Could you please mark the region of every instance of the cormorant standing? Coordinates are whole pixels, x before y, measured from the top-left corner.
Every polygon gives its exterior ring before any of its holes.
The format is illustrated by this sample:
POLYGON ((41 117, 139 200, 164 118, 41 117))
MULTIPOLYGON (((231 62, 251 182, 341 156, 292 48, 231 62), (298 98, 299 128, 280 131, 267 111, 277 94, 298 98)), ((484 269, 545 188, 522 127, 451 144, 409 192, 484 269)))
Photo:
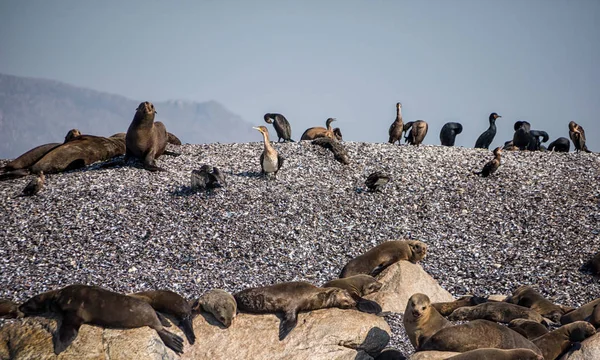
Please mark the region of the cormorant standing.
POLYGON ((569 152, 570 150, 570 140, 564 137, 560 137, 548 145, 548 151, 565 152, 569 152))
POLYGON ((530 134, 531 140, 528 147, 528 150, 532 151, 536 151, 545 150, 545 149, 541 144, 546 142, 549 140, 549 136, 547 132, 539 130, 530 130, 530 134))
POLYGON ((404 130, 404 124, 402 118, 401 107, 402 109, 402 105, 399 101, 396 105, 397 113, 396 119, 391 125, 388 131, 389 135, 389 143, 394 144, 397 140, 399 145, 401 144, 402 135, 404 130))
POLYGON ((282 138, 285 142, 291 142, 295 141, 291 139, 291 127, 287 119, 283 115, 275 113, 266 113, 264 116, 264 121, 270 124, 272 123, 276 131, 278 138, 278 142, 281 142, 282 138))
POLYGON ((333 131, 333 133, 335 137, 338 141, 343 141, 342 133, 341 132, 340 128, 334 128, 333 131))
POLYGON ((258 127, 252 127, 262 133, 264 142, 264 149, 260 156, 260 163, 263 175, 272 174, 275 176, 281 167, 285 159, 280 155, 277 152, 270 143, 268 129, 264 126, 260 126, 258 127))
POLYGON ((586 141, 584 129, 573 121, 569 122, 569 133, 570 137, 574 144, 576 152, 583 151, 587 152, 591 152, 587 147, 585 143, 586 141))
POLYGON ((440 134, 440 139, 441 145, 446 146, 454 146, 455 142, 456 135, 460 134, 462 132, 463 128, 461 124, 456 122, 447 122, 442 128, 440 134))
POLYGON ((532 139, 530 135, 531 126, 529 122, 525 121, 517 121, 514 125, 515 132, 513 136, 513 145, 517 147, 521 150, 527 150, 532 139))
POLYGON ((418 146, 422 143, 427 133, 428 129, 428 124, 423 120, 418 120, 413 122, 413 121, 409 122, 404 125, 403 129, 406 135, 404 140, 409 144, 418 146))
POLYGON ((320 137, 324 137, 335 138, 336 136, 330 124, 337 119, 333 118, 328 118, 326 121, 326 128, 320 127, 313 127, 306 130, 303 134, 300 140, 313 140, 320 137))
POLYGON ((475 144, 475 148, 483 148, 488 149, 494 138, 496 134, 497 129, 495 123, 497 118, 501 118, 501 116, 494 112, 490 114, 489 119, 489 128, 479 136, 475 144))
POLYGON ((500 147, 498 147, 494 149, 493 153, 495 157, 490 161, 484 165, 482 171, 476 172, 473 174, 480 175, 483 177, 487 177, 496 171, 499 167, 501 163, 501 153, 502 151, 500 147))

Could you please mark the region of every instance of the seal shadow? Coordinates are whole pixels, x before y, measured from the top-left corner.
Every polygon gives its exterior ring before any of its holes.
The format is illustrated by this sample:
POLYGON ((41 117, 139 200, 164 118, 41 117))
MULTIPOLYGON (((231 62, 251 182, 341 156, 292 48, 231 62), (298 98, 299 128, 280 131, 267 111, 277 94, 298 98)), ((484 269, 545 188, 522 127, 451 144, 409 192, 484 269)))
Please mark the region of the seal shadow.
POLYGON ((245 171, 243 172, 235 173, 231 173, 231 175, 236 176, 254 178, 260 178, 264 176, 265 175, 261 172, 249 171, 245 171))

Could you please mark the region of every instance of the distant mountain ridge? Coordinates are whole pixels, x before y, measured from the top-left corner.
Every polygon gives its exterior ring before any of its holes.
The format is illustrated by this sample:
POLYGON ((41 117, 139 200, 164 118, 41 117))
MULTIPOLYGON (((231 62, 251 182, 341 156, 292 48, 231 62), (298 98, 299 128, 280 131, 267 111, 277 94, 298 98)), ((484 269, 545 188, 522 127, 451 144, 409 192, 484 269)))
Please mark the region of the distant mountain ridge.
POLYGON ((178 136, 185 143, 238 142, 259 141, 251 125, 216 101, 196 102, 175 100, 155 102, 151 99, 133 100, 122 96, 74 86, 59 81, 0 74, 0 158, 13 158, 38 145, 53 142, 62 142, 66 133, 73 128, 77 128, 84 134, 108 136, 118 132, 126 132, 137 107, 142 100, 153 101, 158 113, 155 120, 164 122, 168 131, 178 136))

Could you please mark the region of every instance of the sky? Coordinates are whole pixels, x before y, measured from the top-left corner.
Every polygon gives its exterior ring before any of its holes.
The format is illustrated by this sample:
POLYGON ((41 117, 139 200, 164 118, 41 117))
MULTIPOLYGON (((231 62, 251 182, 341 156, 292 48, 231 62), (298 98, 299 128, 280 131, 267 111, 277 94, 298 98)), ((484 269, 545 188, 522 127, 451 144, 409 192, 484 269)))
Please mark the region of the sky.
POLYGON ((237 0, 159 1, 0 0, 0 73, 51 79, 140 100, 157 101, 167 100, 218 101, 253 124, 262 125, 264 112, 280 112, 289 119, 296 140, 308 126, 323 126, 327 117, 335 117, 346 141, 387 142, 389 126, 395 118, 395 103, 402 102, 404 122, 422 119, 430 124, 425 144, 439 144, 439 132, 444 122, 460 121, 464 128, 455 145, 472 147, 478 135, 487 129, 490 112, 502 114, 492 148, 512 139, 514 121, 528 120, 534 129, 548 131, 551 140, 568 135, 568 123, 572 120, 585 127, 589 149, 600 152, 600 1, 596 0, 371 0, 292 0, 254 1, 237 0))

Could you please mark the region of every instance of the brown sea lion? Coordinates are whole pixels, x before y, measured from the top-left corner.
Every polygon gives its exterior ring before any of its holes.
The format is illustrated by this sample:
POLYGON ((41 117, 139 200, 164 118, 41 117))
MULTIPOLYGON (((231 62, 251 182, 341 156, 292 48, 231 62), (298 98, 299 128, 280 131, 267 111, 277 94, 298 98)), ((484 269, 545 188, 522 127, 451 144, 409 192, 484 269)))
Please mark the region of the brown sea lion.
POLYGON ((271 144, 269 140, 269 136, 268 129, 264 126, 261 126, 252 128, 259 131, 263 136, 264 149, 259 158, 259 161, 261 166, 262 174, 266 175, 271 174, 275 177, 285 160, 275 149, 271 144))
POLYGON ((431 304, 429 297, 425 294, 417 293, 412 295, 408 301, 403 317, 403 323, 407 334, 415 350, 419 350, 424 341, 442 329, 453 325, 452 323, 444 318, 431 304))
POLYGON ((128 295, 147 302, 152 308, 158 312, 157 315, 163 324, 164 325, 169 323, 162 317, 161 313, 173 316, 178 322, 178 326, 181 328, 190 344, 194 344, 196 338, 194 333, 192 321, 192 309, 189 303, 180 295, 174 292, 166 290, 158 290, 154 291, 148 291, 131 294, 128 295))
POLYGON ((524 319, 513 319, 508 325, 508 327, 524 336, 528 339, 532 340, 548 333, 547 327, 538 322, 532 320, 524 319))
POLYGON ((0 299, 0 318, 18 318, 23 317, 23 313, 20 312, 18 308, 19 306, 18 304, 10 300, 4 299, 0 299))
POLYGON ((499 146, 493 150, 494 157, 495 158, 486 163, 481 171, 477 172, 472 172, 476 175, 479 175, 483 177, 487 177, 492 174, 498 169, 501 164, 501 158, 502 150, 499 146))
POLYGON ((597 327, 600 326, 600 314, 595 322, 592 316, 597 308, 600 309, 600 298, 599 298, 587 303, 576 309, 563 315, 560 320, 560 323, 564 325, 577 321, 588 321, 597 327))
POLYGON ((484 303, 488 301, 486 298, 476 296, 472 296, 464 296, 454 301, 450 302, 442 302, 430 304, 443 316, 447 316, 451 314, 455 310, 461 307, 469 306, 473 306, 484 303))
POLYGON ((322 288, 333 287, 344 289, 350 293, 357 302, 357 306, 364 307, 366 304, 359 304, 362 302, 370 302, 370 306, 374 307, 374 312, 380 313, 382 310, 380 305, 371 300, 364 299, 363 297, 369 294, 374 293, 380 290, 383 284, 370 275, 361 274, 341 279, 335 279, 325 283, 322 288))
POLYGON ((408 144, 418 146, 422 143, 427 133, 428 129, 428 124, 423 120, 419 120, 415 121, 412 121, 405 124, 403 129, 405 133, 408 132, 406 136, 405 135, 405 140, 408 144))
POLYGON ((230 327, 237 314, 237 303, 234 297, 226 291, 219 289, 213 289, 204 294, 192 304, 192 311, 194 315, 198 314, 202 311, 210 313, 220 322, 226 327, 230 327))
POLYGON ((33 179, 29 182, 23 190, 21 196, 32 196, 37 194, 42 189, 45 182, 45 177, 43 172, 42 170, 39 174, 35 174, 33 179))
POLYGON ((375 247, 363 254, 349 261, 342 270, 339 278, 344 278, 355 275, 360 274, 376 275, 392 264, 401 260, 406 260, 415 263, 423 259, 426 255, 427 249, 427 245, 421 241, 409 240, 402 240, 400 241, 387 241, 375 247))
POLYGON ((465 352, 482 348, 514 349, 519 348, 523 348, 532 350, 542 356, 541 350, 532 342, 517 332, 497 323, 486 320, 474 320, 467 323, 443 328, 424 341, 419 350, 431 350, 444 351, 465 352))
POLYGON ((167 347, 179 354, 183 352, 183 339, 165 329, 159 319, 155 310, 146 302, 136 298, 106 290, 97 286, 71 285, 61 289, 49 291, 32 297, 18 308, 27 316, 34 316, 49 312, 59 313, 62 317, 62 322, 58 330, 58 334, 55 338, 54 347, 55 354, 59 354, 67 348, 77 336, 80 326, 85 323, 106 327, 123 328, 134 328, 148 326, 156 331, 167 347))
POLYGON ((480 319, 484 319, 501 323, 509 323, 515 319, 526 319, 535 321, 541 324, 544 320, 543 317, 535 311, 526 307, 504 302, 487 302, 478 305, 458 308, 449 315, 448 319, 452 321, 460 321, 480 319))
POLYGON ((580 342, 589 337, 595 334, 595 329, 590 323, 583 321, 578 321, 563 326, 557 329, 537 338, 531 341, 542 351, 545 360, 546 359, 552 360, 557 358, 562 354, 568 350, 574 342, 580 342))
POLYGON ((402 137, 404 130, 404 125, 402 117, 401 108, 402 110, 402 105, 399 101, 396 105, 396 109, 397 115, 395 121, 391 125, 388 131, 389 137, 388 143, 394 144, 397 140, 400 146, 402 137))
POLYGON ((182 145, 182 143, 180 139, 176 136, 173 134, 169 132, 167 132, 167 142, 173 145, 182 145))
POLYGON ((144 168, 150 171, 163 171, 165 170, 157 166, 155 160, 165 152, 168 137, 165 125, 161 122, 154 122, 156 111, 152 102, 141 102, 138 107, 126 135, 126 159, 135 158, 143 162, 144 168))
POLYGON ((573 121, 569 122, 569 135, 575 147, 576 152, 583 151, 588 152, 592 152, 587 148, 586 143, 585 131, 582 127, 573 121))
POLYGON ((529 349, 506 349, 484 348, 469 351, 446 359, 447 360, 544 360, 544 357, 529 349))
POLYGON ((268 286, 252 288, 247 289, 234 294, 238 307, 242 311, 256 313, 280 313, 284 316, 281 321, 279 333, 279 339, 282 341, 297 324, 297 316, 300 311, 308 311, 331 307, 346 308, 351 308, 357 305, 351 294, 346 290, 335 288, 320 288, 306 282, 287 282, 268 286))
POLYGON ((564 315, 564 309, 560 306, 553 303, 550 300, 546 299, 538 292, 530 286, 521 286, 515 290, 512 295, 506 298, 505 301, 506 302, 530 308, 545 317, 556 323, 560 322, 561 315, 564 315))
MULTIPOLYGON (((337 138, 330 124, 337 119, 333 118, 328 118, 326 122, 326 128, 320 127, 313 127, 306 130, 301 137, 301 140, 313 140, 317 138, 324 137, 328 137, 333 139, 337 138)), ((341 137, 341 130, 340 135, 341 137)))

